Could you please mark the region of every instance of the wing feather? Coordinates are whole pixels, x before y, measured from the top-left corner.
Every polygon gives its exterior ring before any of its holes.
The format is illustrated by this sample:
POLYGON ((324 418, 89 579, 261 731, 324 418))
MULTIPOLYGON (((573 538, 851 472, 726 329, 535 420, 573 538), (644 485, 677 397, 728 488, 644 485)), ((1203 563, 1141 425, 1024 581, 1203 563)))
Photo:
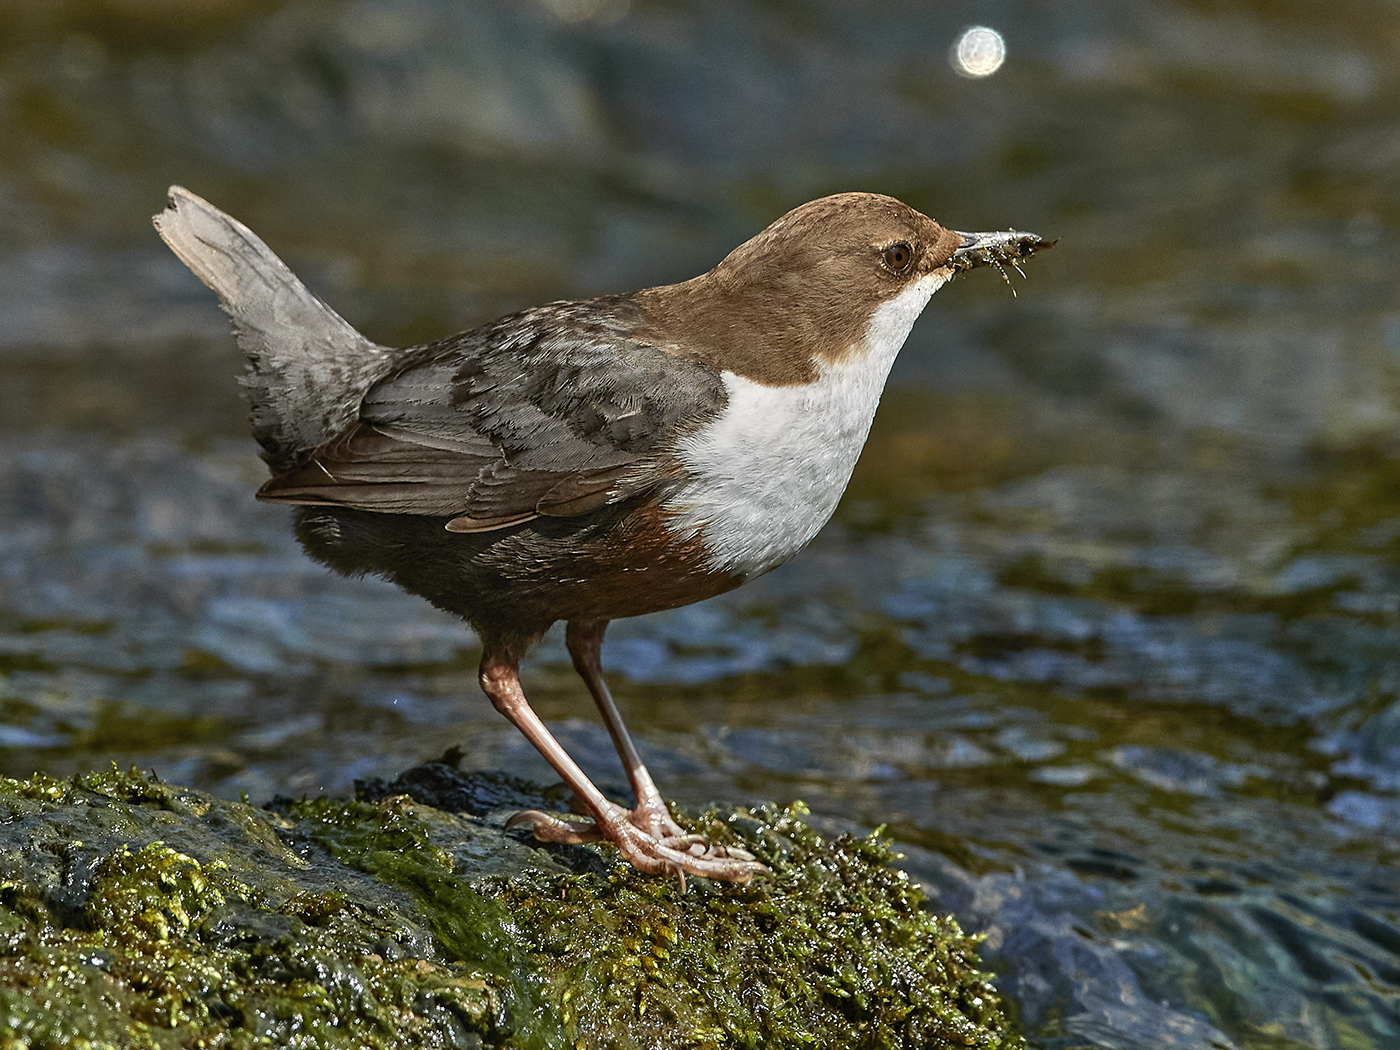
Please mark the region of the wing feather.
POLYGON ((645 320, 629 296, 604 300, 551 304, 435 344, 406 351, 400 365, 366 393, 358 421, 262 487, 258 495, 265 501, 344 506, 373 511, 449 517, 450 531, 473 532, 509 527, 539 516, 576 517, 657 487, 677 470, 673 454, 677 437, 716 415, 727 401, 720 375, 711 367, 668 354, 644 337, 645 320))

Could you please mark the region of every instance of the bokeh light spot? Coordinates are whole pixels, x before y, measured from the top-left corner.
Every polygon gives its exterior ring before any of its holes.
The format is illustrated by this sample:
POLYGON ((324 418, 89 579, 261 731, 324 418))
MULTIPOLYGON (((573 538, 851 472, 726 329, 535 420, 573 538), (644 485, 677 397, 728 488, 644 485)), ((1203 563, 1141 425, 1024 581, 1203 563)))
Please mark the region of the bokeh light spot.
POLYGON ((977 78, 989 76, 1000 69, 1006 59, 1006 49, 1003 37, 995 30, 982 26, 968 27, 957 39, 950 50, 950 61, 955 71, 966 77, 977 78))

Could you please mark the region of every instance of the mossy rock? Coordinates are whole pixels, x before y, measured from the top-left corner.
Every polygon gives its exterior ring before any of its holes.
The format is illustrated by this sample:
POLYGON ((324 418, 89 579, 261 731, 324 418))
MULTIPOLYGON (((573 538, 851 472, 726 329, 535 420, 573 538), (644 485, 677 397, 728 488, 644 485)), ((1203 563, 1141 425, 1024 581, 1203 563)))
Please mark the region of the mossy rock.
POLYGON ((682 822, 721 842, 743 845, 773 870, 745 886, 644 876, 619 861, 611 847, 543 847, 503 828, 510 811, 550 804, 539 789, 501 774, 463 774, 442 762, 417 768, 393 784, 364 784, 358 800, 310 799, 259 809, 117 770, 71 779, 0 780, 0 1046, 161 1047, 768 1048, 1020 1047, 988 978, 976 968, 975 939, 928 911, 921 891, 889 864, 896 857, 880 837, 823 839, 802 820, 802 807, 711 812, 682 822))

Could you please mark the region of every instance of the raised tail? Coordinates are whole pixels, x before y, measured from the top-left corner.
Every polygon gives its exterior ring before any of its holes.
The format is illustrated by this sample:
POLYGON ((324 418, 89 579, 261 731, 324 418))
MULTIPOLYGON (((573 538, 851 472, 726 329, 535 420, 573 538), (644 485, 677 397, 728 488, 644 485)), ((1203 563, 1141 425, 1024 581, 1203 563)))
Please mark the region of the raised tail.
POLYGON ((248 357, 249 369, 241 380, 250 404, 253 434, 263 448, 263 457, 277 474, 294 467, 300 452, 325 443, 354 421, 367 388, 391 366, 393 352, 368 340, 310 291, 274 253, 246 226, 181 186, 170 187, 167 209, 153 218, 156 230, 178 257, 217 295, 233 323, 236 342, 248 357))

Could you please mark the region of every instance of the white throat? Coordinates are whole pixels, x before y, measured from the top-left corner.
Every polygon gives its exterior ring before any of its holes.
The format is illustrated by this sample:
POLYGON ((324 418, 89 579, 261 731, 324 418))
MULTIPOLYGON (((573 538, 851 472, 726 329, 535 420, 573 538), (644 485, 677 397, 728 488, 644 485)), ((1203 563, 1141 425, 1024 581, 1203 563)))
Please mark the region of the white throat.
POLYGON ((672 528, 702 535, 713 568, 751 578, 778 566, 811 541, 831 516, 848 483, 867 436, 891 367, 913 324, 934 292, 949 279, 947 273, 923 277, 874 311, 861 344, 838 363, 823 366, 815 382, 788 386, 766 386, 726 371, 721 374, 729 397, 727 408, 711 425, 681 441, 678 452, 691 480, 665 501, 673 515, 672 528))

